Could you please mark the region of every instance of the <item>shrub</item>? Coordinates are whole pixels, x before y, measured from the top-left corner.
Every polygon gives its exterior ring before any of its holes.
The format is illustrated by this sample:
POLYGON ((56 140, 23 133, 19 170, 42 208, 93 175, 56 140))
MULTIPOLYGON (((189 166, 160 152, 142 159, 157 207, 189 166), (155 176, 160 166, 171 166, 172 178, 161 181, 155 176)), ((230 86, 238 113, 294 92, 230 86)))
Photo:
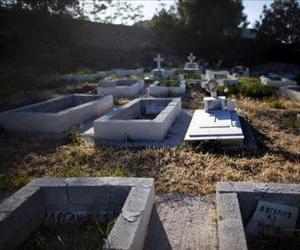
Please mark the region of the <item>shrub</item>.
POLYGON ((277 109, 281 109, 285 108, 281 101, 277 99, 274 98, 274 97, 270 97, 266 99, 267 102, 271 108, 277 109))
POLYGON ((266 86, 262 84, 258 78, 248 77, 246 78, 241 78, 239 83, 238 86, 239 90, 239 94, 243 96, 255 98, 259 98, 270 97, 272 94, 272 89, 270 86, 266 86))

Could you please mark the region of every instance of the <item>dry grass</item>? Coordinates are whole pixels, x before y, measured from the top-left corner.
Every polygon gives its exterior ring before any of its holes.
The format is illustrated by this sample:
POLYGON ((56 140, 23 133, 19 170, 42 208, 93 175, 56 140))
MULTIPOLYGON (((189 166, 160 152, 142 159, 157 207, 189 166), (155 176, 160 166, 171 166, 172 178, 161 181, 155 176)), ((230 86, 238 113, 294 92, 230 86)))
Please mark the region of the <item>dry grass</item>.
MULTIPOLYGON (((291 121, 295 118, 296 113, 300 113, 300 105, 289 101, 281 100, 282 109, 272 109, 267 101, 256 101, 252 99, 240 99, 237 106, 248 118, 257 132, 257 137, 259 144, 259 149, 257 153, 242 152, 238 154, 230 155, 223 153, 212 153, 202 152, 190 146, 186 145, 176 149, 152 149, 148 148, 136 151, 106 148, 95 148, 84 143, 77 145, 66 144, 65 142, 48 142, 30 141, 8 136, 3 133, 0 137, 0 152, 1 172, 4 176, 0 180, 0 189, 4 190, 18 188, 28 181, 32 177, 55 176, 59 177, 74 176, 124 176, 153 177, 156 181, 156 192, 176 192, 200 194, 214 193, 216 181, 249 181, 293 183, 300 183, 300 134, 291 121)), ((186 105, 198 107, 201 97, 196 97, 186 105)))

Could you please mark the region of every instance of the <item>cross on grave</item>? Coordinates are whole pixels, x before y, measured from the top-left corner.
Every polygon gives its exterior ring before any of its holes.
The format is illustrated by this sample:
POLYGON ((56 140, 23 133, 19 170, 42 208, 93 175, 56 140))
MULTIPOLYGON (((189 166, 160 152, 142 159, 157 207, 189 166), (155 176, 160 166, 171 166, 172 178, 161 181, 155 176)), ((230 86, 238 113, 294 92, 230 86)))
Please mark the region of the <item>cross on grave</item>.
POLYGON ((159 69, 160 71, 161 67, 161 62, 165 61, 164 60, 164 58, 159 55, 161 54, 159 54, 154 58, 154 62, 155 60, 157 63, 157 69, 159 69))
POLYGON ((190 54, 187 58, 191 64, 192 63, 193 63, 196 58, 193 54, 194 53, 190 53, 190 54))

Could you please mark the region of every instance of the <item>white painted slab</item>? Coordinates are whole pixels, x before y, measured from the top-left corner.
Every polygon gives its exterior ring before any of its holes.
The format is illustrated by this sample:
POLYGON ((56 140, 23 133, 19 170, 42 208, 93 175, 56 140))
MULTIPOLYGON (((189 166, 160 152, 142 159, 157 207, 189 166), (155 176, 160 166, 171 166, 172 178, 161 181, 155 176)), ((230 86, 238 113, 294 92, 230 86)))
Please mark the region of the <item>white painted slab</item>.
POLYGON ((291 234, 295 228, 298 215, 298 208, 292 206, 275 203, 263 201, 259 200, 255 211, 253 215, 246 228, 246 232, 252 235, 260 235, 279 236, 282 234, 291 234))
POLYGON ((194 114, 191 122, 185 137, 185 141, 192 141, 215 140, 229 140, 231 141, 238 140, 240 141, 244 139, 243 131, 242 130, 238 115, 235 111, 219 111, 207 112, 203 110, 196 110, 194 114))

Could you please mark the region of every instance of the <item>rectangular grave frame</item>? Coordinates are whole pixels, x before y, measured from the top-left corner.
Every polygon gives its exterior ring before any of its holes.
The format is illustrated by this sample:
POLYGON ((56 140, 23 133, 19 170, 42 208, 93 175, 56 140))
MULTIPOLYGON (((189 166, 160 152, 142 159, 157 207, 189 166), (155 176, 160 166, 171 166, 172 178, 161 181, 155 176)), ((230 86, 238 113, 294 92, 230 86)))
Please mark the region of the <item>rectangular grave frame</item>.
POLYGON ((44 220, 46 215, 54 211, 86 211, 92 213, 101 209, 111 209, 111 206, 122 205, 122 210, 117 219, 104 245, 104 249, 142 249, 146 235, 154 201, 154 179, 150 178, 127 178, 105 177, 94 178, 90 177, 84 178, 78 178, 43 178, 35 179, 8 198, 0 204, 0 249, 16 249, 22 245, 39 226, 44 220))
POLYGON ((98 117, 112 109, 113 105, 113 100, 112 96, 105 96, 103 97, 95 95, 73 94, 55 98, 45 101, 10 110, 0 113, 0 123, 6 131, 17 132, 38 136, 43 136, 62 135, 69 129, 79 125, 90 119, 98 117), (77 105, 73 105, 69 103, 82 98, 87 100, 77 105), (59 106, 57 111, 55 109, 55 105, 59 106), (45 107, 45 113, 43 110, 45 107), (50 110, 54 108, 54 110, 50 110))
POLYGON ((181 111, 181 98, 139 98, 130 102, 102 117, 94 121, 94 126, 95 140, 119 141, 123 142, 128 139, 131 141, 162 141, 168 133, 168 131, 181 111), (123 116, 129 116, 137 110, 142 102, 163 102, 170 101, 153 120, 122 119, 117 119, 114 117, 123 116))
POLYGON ((279 90, 280 95, 285 98, 289 99, 293 101, 300 101, 300 86, 286 86, 284 87, 280 87, 279 90))
POLYGON ((244 227, 254 212, 255 211, 258 200, 271 201, 294 206, 300 202, 300 185, 298 184, 260 183, 248 182, 218 182, 216 188, 216 200, 218 223, 218 230, 219 250, 248 250, 245 231, 244 227))
POLYGON ((177 80, 181 82, 180 83, 178 87, 171 87, 163 86, 159 86, 159 81, 155 81, 154 83, 149 86, 149 95, 155 97, 171 97, 169 96, 175 97, 179 97, 183 96, 186 92, 186 85, 185 80, 183 81, 177 80))
POLYGON ((137 96, 144 88, 144 81, 142 80, 106 80, 104 81, 106 86, 101 86, 101 84, 97 87, 97 91, 98 95, 111 95, 115 97, 125 97, 132 98, 137 96), (118 85, 118 81, 119 83, 121 81, 122 81, 130 83, 132 84, 122 84, 118 85))

